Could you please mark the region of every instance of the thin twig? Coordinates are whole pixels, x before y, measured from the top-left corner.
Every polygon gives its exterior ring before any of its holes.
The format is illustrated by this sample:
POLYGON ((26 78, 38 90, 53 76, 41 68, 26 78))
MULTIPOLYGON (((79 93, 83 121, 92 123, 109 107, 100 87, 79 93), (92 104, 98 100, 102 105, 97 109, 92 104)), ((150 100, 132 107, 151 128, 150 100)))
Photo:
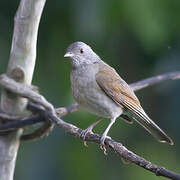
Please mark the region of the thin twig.
POLYGON ((167 80, 173 80, 180 79, 180 71, 178 71, 176 72, 167 73, 160 75, 159 75, 149 78, 143 80, 130 84, 131 88, 135 91, 142 89, 146 87, 148 87, 159 83, 167 80))
MULTIPOLYGON (((21 140, 25 141, 30 140, 34 140, 38 138, 42 138, 49 135, 49 134, 52 130, 54 126, 51 125, 53 124, 46 123, 45 122, 42 126, 31 133, 29 134, 24 134, 21 136, 21 140)), ((47 120, 43 117, 40 117, 44 120, 43 121, 47 120)))
POLYGON ((16 129, 24 127, 35 124, 42 122, 44 122, 45 117, 44 119, 44 117, 39 115, 34 115, 36 116, 28 117, 18 121, 14 121, 13 123, 13 121, 9 122, 6 123, 1 125, 0 128, 0 132, 4 132, 14 130, 18 130, 16 129))

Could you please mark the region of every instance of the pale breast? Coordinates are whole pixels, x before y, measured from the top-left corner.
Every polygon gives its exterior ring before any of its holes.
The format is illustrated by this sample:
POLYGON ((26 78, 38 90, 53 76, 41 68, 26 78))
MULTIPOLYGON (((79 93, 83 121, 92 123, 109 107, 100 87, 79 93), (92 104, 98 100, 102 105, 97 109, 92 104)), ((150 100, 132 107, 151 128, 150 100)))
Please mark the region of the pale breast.
POLYGON ((96 82, 95 76, 98 70, 98 67, 91 65, 92 66, 88 65, 90 66, 83 67, 76 69, 71 72, 71 86, 73 95, 75 99, 80 106, 82 108, 93 114, 97 114, 98 116, 110 118, 117 117, 122 113, 122 109, 113 102, 100 88, 96 82))

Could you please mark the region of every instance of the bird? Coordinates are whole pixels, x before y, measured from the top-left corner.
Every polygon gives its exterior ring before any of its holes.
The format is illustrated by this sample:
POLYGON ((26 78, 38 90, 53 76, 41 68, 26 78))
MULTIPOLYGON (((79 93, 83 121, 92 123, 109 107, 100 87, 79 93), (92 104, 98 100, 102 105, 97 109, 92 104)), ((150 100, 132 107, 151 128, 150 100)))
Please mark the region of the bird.
POLYGON ((100 122, 102 118, 110 119, 110 122, 102 135, 100 139, 100 144, 102 148, 105 147, 105 139, 109 137, 108 133, 110 129, 115 122, 118 117, 129 123, 135 121, 141 125, 146 130, 156 139, 160 142, 164 142, 168 143, 172 146, 174 144, 171 138, 152 120, 150 118, 143 109, 137 97, 134 92, 131 88, 120 76, 116 71, 116 70, 106 63, 94 52, 90 46, 81 41, 77 41, 69 45, 64 56, 69 59, 72 67, 71 74, 70 76, 72 93, 75 100, 79 105, 80 108, 98 116, 100 118, 91 124, 88 128, 82 131, 81 136, 85 142, 86 135, 92 132, 93 128, 100 122))

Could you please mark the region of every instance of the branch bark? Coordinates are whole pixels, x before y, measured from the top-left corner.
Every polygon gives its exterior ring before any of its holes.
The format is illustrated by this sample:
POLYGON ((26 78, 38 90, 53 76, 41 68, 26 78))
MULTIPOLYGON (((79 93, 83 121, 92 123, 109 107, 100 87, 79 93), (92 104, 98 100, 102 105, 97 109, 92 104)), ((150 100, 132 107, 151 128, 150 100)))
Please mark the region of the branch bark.
MULTIPOLYGON (((14 19, 14 30, 9 62, 7 70, 7 75, 16 81, 26 85, 30 85, 32 80, 35 63, 36 55, 36 50, 37 36, 40 18, 45 4, 45 0, 21 0, 21 1, 14 19)), ((0 137, 0 172, 1 180, 12 180, 13 178, 14 171, 16 159, 17 154, 19 146, 19 140, 22 133, 22 129, 20 129, 15 132, 9 134, 9 135, 0 137)), ((27 103, 27 99, 18 96, 6 90, 3 90, 1 98, 1 110, 9 114, 16 115, 22 115, 24 112, 27 103)))

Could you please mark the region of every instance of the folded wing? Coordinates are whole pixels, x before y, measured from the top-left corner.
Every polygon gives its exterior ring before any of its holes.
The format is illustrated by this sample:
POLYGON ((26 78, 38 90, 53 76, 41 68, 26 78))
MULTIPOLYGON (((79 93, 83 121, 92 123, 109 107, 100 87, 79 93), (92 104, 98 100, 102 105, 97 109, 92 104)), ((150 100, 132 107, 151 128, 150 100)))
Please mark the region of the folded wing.
POLYGON ((172 145, 173 145, 173 142, 170 137, 166 135, 166 133, 162 130, 150 119, 141 106, 139 101, 134 93, 127 83, 119 76, 113 68, 103 62, 99 64, 99 71, 96 75, 96 81, 97 83, 104 92, 118 105, 123 106, 126 117, 127 116, 133 119, 134 119, 150 133, 159 141, 162 142, 166 142, 172 145))

